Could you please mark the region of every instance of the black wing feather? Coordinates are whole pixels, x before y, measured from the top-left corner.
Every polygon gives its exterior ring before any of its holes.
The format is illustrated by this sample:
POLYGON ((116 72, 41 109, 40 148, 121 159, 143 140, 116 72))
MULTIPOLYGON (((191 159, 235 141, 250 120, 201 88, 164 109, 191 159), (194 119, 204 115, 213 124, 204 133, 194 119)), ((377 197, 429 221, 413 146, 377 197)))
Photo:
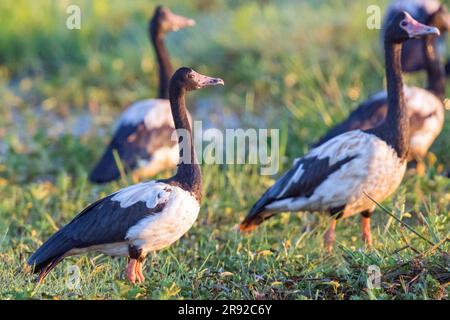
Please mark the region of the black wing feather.
POLYGON ((106 183, 120 178, 120 171, 115 160, 113 151, 116 150, 119 157, 124 167, 125 173, 134 170, 137 166, 139 160, 151 161, 153 152, 162 147, 171 147, 176 144, 176 141, 172 141, 171 138, 174 128, 169 125, 162 126, 157 128, 148 129, 143 121, 136 125, 121 125, 116 131, 112 140, 98 163, 92 171, 89 178, 93 183, 106 183))
POLYGON ((329 163, 329 158, 318 159, 317 157, 311 157, 298 159, 290 170, 285 173, 271 188, 269 188, 250 210, 247 216, 240 226, 241 230, 251 230, 255 227, 275 214, 276 213, 265 208, 274 201, 280 201, 288 198, 309 197, 313 194, 317 187, 325 181, 330 175, 338 170, 345 164, 356 158, 356 156, 352 156, 346 158, 331 165, 329 163), (298 170, 303 170, 303 173, 295 183, 292 180, 298 170), (289 184, 289 189, 285 189, 289 184))

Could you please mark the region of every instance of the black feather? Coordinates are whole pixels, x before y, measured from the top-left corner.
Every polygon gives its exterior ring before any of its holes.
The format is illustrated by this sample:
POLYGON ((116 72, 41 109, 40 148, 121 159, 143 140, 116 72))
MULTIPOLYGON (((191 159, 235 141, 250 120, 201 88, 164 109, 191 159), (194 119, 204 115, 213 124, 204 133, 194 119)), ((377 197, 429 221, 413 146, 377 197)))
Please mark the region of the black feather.
POLYGON ((148 130, 143 121, 136 125, 121 125, 117 130, 113 138, 99 162, 91 172, 89 178, 91 182, 98 183, 106 183, 120 178, 120 171, 113 153, 115 149, 126 173, 131 171, 137 168, 139 160, 151 161, 153 153, 162 147, 173 147, 178 142, 170 140, 174 129, 168 125, 148 130))

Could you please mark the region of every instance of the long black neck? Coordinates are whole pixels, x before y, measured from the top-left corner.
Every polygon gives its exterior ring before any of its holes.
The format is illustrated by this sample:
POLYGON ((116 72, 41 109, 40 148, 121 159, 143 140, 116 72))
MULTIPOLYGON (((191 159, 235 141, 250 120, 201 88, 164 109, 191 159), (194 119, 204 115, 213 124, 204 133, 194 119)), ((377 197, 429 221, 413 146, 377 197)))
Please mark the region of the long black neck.
POLYGON ((372 130, 372 132, 394 148, 398 155, 402 159, 406 159, 409 148, 409 120, 403 94, 403 85, 401 69, 401 51, 402 47, 401 43, 397 43, 385 42, 386 60, 385 59, 386 68, 388 103, 388 113, 385 122, 380 126, 372 130))
POLYGON ((170 60, 168 52, 164 42, 166 36, 157 29, 159 28, 151 28, 150 33, 152 43, 154 47, 159 67, 159 90, 158 97, 161 99, 169 99, 169 80, 173 73, 173 69, 170 60))
POLYGON ((193 193, 200 202, 201 198, 201 194, 202 182, 201 171, 196 158, 194 145, 193 144, 192 130, 188 119, 185 102, 186 89, 174 86, 170 90, 170 103, 175 126, 178 134, 180 153, 180 163, 179 161, 177 172, 173 179, 173 180, 182 185, 183 188, 193 193), (189 139, 187 142, 182 139, 189 139))
POLYGON ((423 47, 425 59, 427 75, 427 89, 431 91, 443 101, 445 98, 445 71, 444 67, 441 62, 436 50, 436 37, 432 36, 426 36, 423 41, 423 47))

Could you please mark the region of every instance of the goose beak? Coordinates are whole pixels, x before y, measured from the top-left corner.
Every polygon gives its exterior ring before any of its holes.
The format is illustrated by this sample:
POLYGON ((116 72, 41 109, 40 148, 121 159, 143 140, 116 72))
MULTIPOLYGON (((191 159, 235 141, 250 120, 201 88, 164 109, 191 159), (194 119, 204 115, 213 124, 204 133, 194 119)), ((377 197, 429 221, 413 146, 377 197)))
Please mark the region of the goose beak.
POLYGON ((173 31, 178 31, 178 30, 183 28, 195 26, 195 20, 191 19, 178 15, 174 14, 170 12, 168 15, 167 19, 170 24, 172 32, 173 31))
POLYGON ((421 37, 427 35, 434 35, 439 36, 440 34, 439 28, 423 25, 419 28, 417 28, 409 35, 413 38, 416 38, 421 37))
POLYGON ((214 78, 199 74, 197 79, 198 89, 201 88, 207 87, 220 85, 224 85, 224 81, 222 79, 218 78, 214 78))
POLYGON ((409 14, 405 12, 406 16, 406 17, 402 22, 402 27, 408 34, 410 38, 418 38, 427 35, 440 35, 440 32, 438 28, 419 23, 419 22, 412 18, 409 14))

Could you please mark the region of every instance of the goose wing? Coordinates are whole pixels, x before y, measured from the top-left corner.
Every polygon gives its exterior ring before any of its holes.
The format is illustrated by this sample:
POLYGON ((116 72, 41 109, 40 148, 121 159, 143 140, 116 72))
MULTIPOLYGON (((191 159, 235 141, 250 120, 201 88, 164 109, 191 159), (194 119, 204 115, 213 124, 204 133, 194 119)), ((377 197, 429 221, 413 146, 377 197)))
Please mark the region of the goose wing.
POLYGON ((305 156, 294 161, 292 168, 282 175, 271 188, 269 188, 250 210, 247 216, 240 226, 241 230, 251 230, 277 212, 284 211, 296 211, 306 209, 338 211, 345 205, 347 200, 352 194, 354 187, 367 176, 366 154, 364 154, 364 146, 370 143, 371 136, 359 130, 355 130, 343 134, 312 150, 305 156))
POLYGON ((127 231, 147 216, 161 214, 168 200, 172 187, 164 183, 151 181, 128 187, 95 202, 79 213, 76 217, 47 240, 28 260, 28 264, 35 267, 34 271, 48 273, 65 255, 69 251, 73 249, 86 248, 91 246, 122 242, 126 239, 127 231))
POLYGON ((141 161, 148 162, 152 160, 152 156, 160 149, 165 148, 172 148, 176 145, 177 141, 171 139, 174 128, 173 120, 171 115, 170 106, 167 100, 145 100, 131 106, 121 117, 114 135, 106 150, 98 163, 92 171, 90 175, 90 181, 98 183, 105 183, 119 178, 120 172, 114 154, 115 149, 126 171, 135 169, 141 161))

